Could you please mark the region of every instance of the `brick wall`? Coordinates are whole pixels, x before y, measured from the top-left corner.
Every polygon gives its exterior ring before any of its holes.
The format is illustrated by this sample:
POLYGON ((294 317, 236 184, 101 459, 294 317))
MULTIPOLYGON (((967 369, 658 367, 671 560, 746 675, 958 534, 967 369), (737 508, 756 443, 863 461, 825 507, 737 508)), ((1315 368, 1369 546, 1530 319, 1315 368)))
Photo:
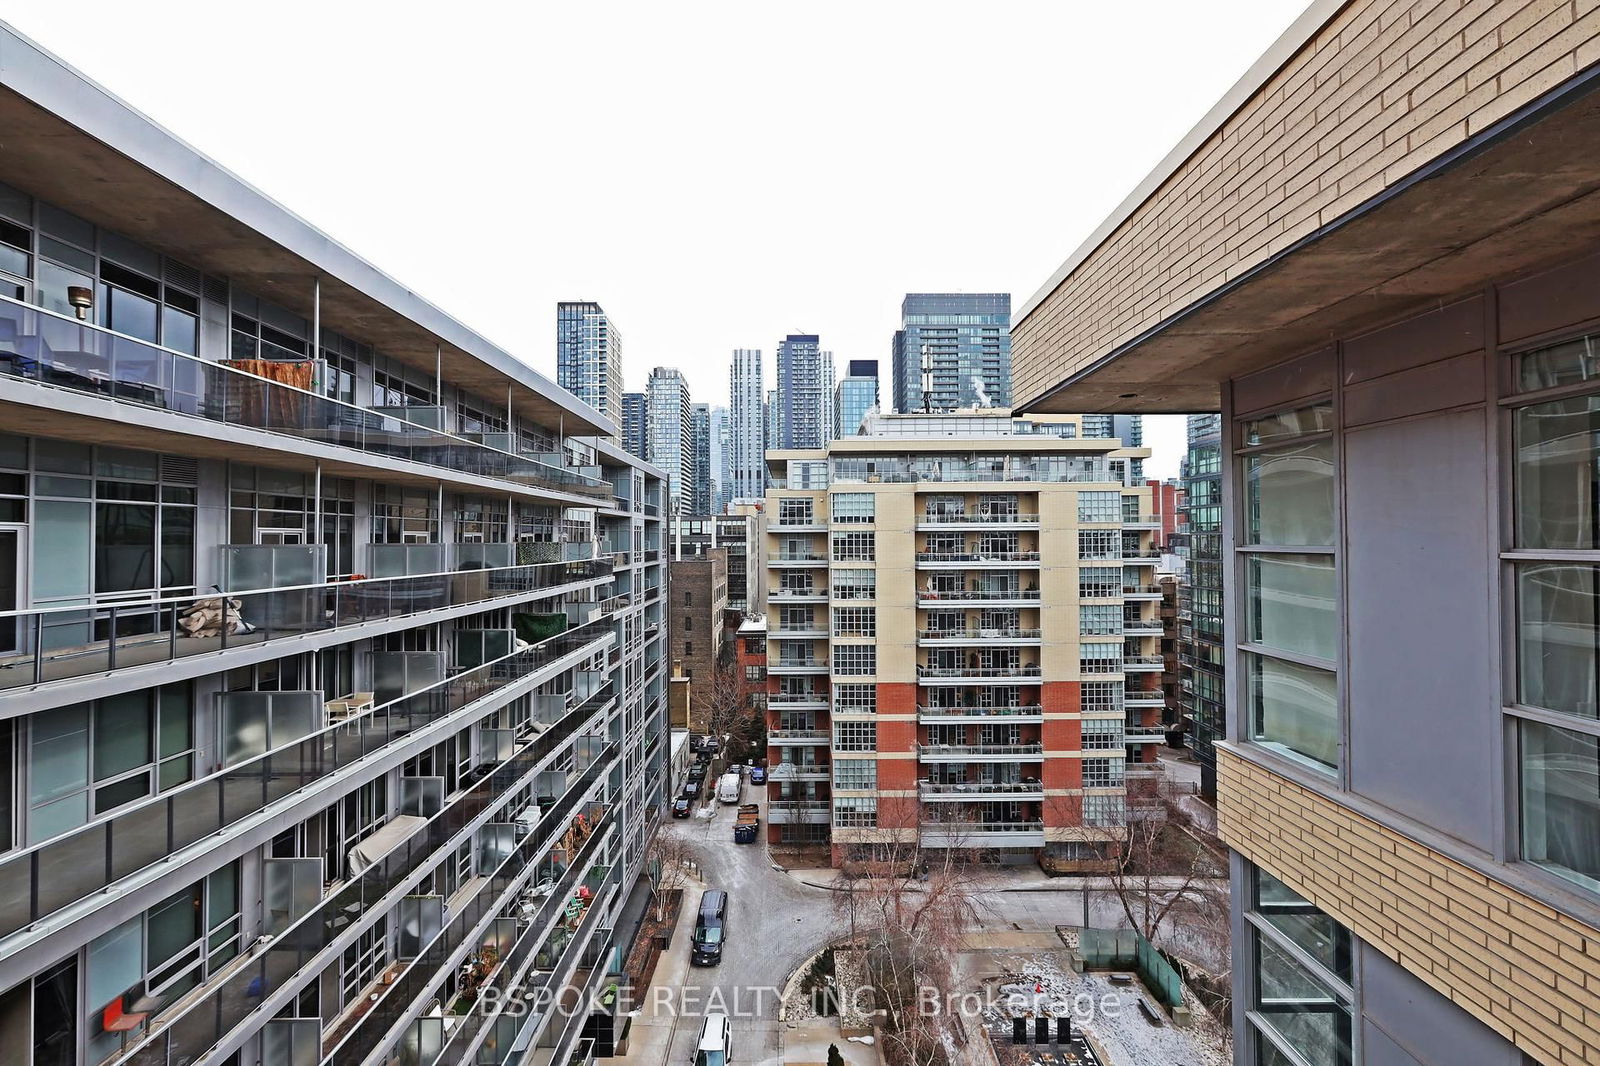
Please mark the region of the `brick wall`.
POLYGON ((1219 828, 1226 843, 1301 893, 1368 943, 1544 1064, 1600 1064, 1600 932, 1225 749, 1218 748, 1219 828))
POLYGON ((1357 0, 1344 8, 1226 121, 1015 329, 1013 339, 1014 390, 1020 402, 1032 399, 1057 382, 1348 211, 1600 59, 1600 0, 1357 0))

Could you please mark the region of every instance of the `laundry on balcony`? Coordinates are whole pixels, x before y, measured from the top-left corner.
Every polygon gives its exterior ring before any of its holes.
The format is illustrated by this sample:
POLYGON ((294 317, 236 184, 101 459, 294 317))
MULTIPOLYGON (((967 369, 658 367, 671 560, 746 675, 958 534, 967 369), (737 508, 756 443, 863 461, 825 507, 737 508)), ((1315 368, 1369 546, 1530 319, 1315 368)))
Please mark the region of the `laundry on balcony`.
POLYGON ((256 627, 243 619, 240 613, 241 601, 235 598, 209 597, 197 601, 179 616, 177 622, 184 635, 193 638, 216 638, 225 630, 232 635, 255 632, 256 627))

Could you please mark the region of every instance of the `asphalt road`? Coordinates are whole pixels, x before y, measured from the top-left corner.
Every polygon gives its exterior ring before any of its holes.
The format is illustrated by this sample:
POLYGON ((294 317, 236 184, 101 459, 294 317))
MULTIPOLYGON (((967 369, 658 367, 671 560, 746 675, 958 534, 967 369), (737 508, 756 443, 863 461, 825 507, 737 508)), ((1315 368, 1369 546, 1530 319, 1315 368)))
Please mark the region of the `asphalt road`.
MULTIPOLYGON (((665 1063, 677 1066, 691 1063, 705 1012, 720 1010, 731 1016, 734 1040, 733 1060, 743 1066, 779 1066, 782 1061, 778 1014, 782 989, 790 974, 834 937, 837 926, 830 891, 805 885, 772 866, 765 839, 765 803, 747 783, 744 799, 762 802, 762 833, 756 844, 736 845, 731 841, 736 806, 719 804, 712 819, 671 820, 662 831, 682 835, 689 840, 705 886, 729 892, 728 933, 722 961, 717 967, 688 967, 677 990, 680 1005, 665 1063)), ((699 908, 699 888, 686 892, 685 907, 699 908)))

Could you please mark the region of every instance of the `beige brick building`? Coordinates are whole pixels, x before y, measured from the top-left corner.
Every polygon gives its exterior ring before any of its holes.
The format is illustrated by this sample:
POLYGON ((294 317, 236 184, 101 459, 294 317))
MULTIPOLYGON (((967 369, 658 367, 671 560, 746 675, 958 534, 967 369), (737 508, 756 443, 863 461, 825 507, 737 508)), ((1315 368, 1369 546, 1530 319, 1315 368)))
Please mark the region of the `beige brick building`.
POLYGON ((1026 410, 1222 411, 1227 734, 1218 747, 1220 824, 1234 855, 1235 1002, 1239 1063, 1382 1065, 1600 1063, 1600 413, 1600 4, 1521 0, 1316 3, 1020 311, 1014 324, 1016 397, 1026 410))
POLYGON ((876 845, 980 848, 1005 861, 1044 861, 1064 869, 1094 867, 1124 828, 1128 758, 1160 738, 1133 709, 1160 699, 1155 534, 1147 484, 1134 476, 1132 463, 1149 454, 1111 437, 1088 437, 1076 416, 1031 425, 1021 434, 1005 409, 949 414, 869 417, 872 435, 834 440, 824 450, 768 452, 768 706, 772 842, 830 843, 837 863, 876 845))

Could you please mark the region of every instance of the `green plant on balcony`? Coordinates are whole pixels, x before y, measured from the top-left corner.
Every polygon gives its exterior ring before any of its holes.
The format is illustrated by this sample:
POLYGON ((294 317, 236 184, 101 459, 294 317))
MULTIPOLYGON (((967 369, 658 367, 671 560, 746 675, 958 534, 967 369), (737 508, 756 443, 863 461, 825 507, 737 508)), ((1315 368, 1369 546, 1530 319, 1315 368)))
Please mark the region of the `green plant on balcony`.
POLYGON ((492 973, 500 958, 498 948, 493 945, 484 945, 470 955, 463 964, 458 976, 458 1001, 469 1003, 475 1001, 483 985, 492 973))
POLYGON ((566 630, 568 620, 565 613, 541 614, 515 613, 511 618, 519 640, 534 644, 558 635, 566 630))

